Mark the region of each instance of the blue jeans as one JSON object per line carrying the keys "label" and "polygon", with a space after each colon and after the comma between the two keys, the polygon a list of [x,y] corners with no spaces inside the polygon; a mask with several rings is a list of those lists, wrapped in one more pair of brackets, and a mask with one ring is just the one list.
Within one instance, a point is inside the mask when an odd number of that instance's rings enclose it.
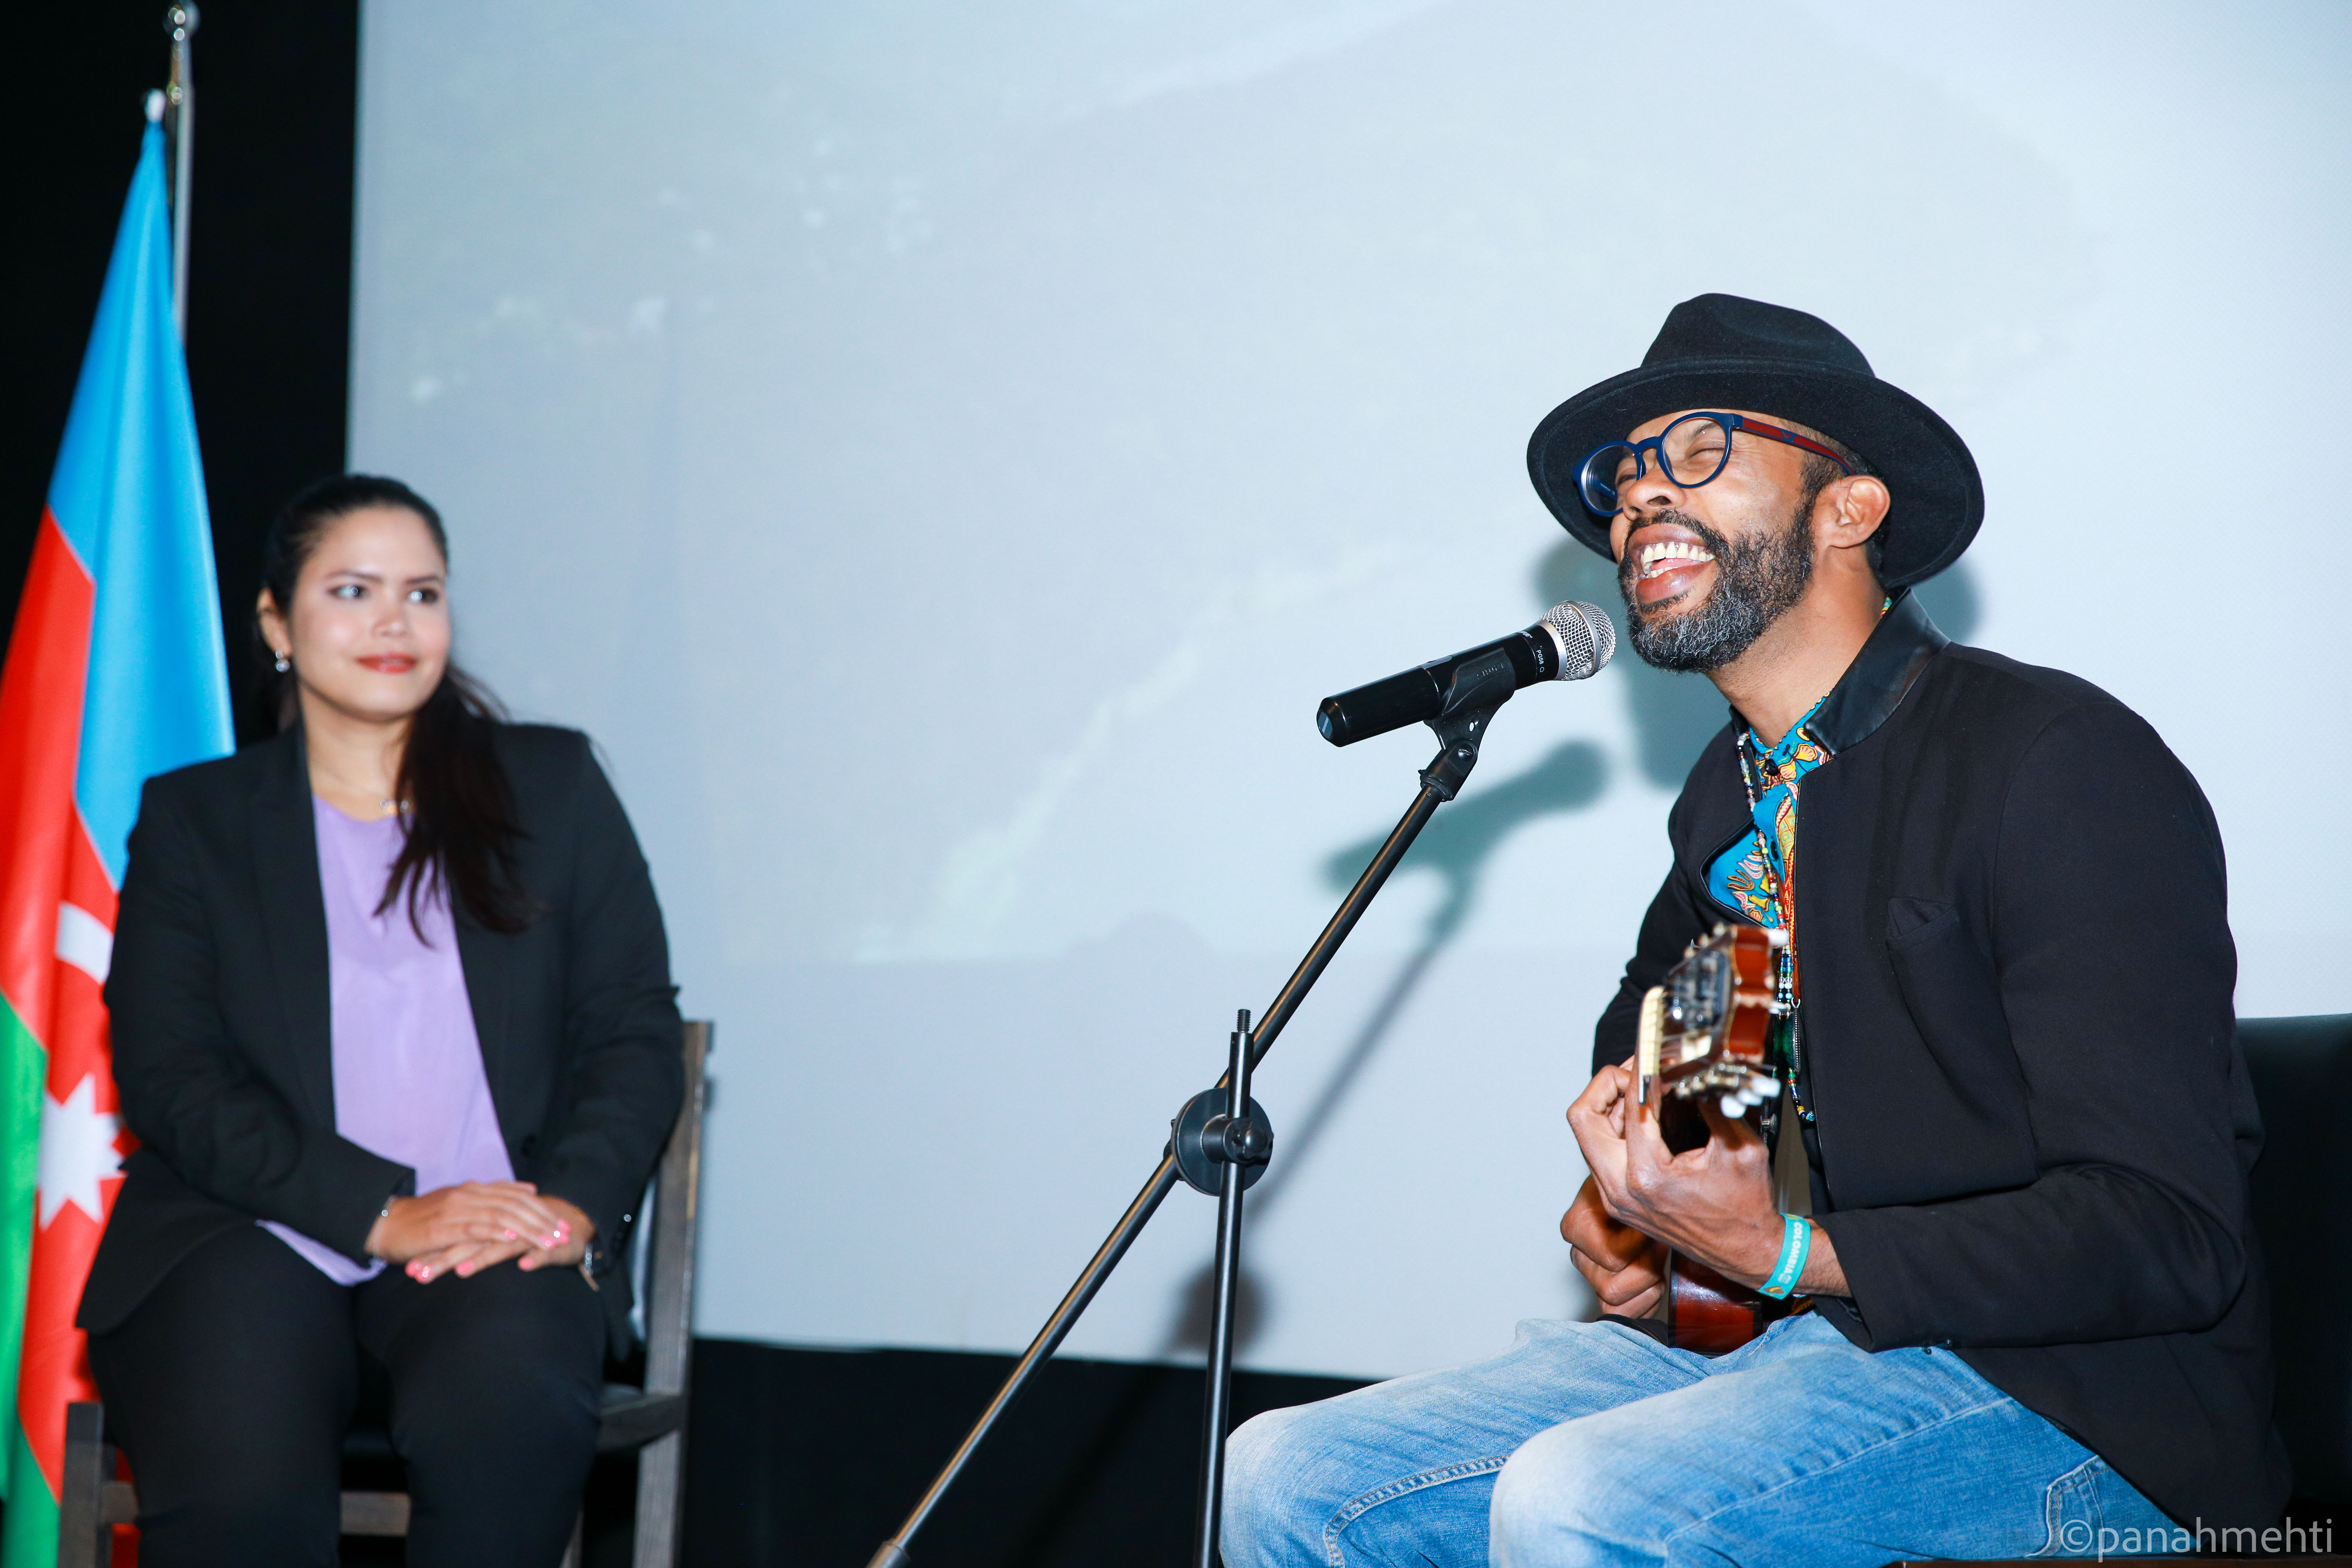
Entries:
{"label": "blue jeans", "polygon": [[1265,1414],[1234,1433],[1228,1460],[1223,1547],[1227,1568],[1395,1565],[1399,1568],[1563,1568],[1571,1564],[1802,1564],[1809,1568],[1876,1568],[1897,1559],[2090,1555],[2101,1544],[2168,1527],[2165,1516],[2088,1449],[1988,1383],[1948,1350],[1861,1351],[1817,1315],[1801,1314],[1717,1360],[1667,1348],[1621,1324],[1522,1322],[1512,1349],[1487,1361],[1384,1383],[1317,1404]]}

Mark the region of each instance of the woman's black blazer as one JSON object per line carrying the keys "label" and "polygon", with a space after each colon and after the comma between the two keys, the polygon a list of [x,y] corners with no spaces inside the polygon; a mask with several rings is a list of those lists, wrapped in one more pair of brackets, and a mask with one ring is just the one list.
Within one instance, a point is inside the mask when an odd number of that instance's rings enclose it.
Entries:
{"label": "woman's black blazer", "polygon": [[[299,727],[230,756],[150,779],[132,834],[105,996],[110,1012],[114,1068],[125,1123],[139,1141],[89,1278],[77,1321],[94,1333],[120,1325],[171,1268],[200,1243],[231,1226],[274,1219],[362,1260],[366,1237],[389,1195],[414,1193],[414,1172],[336,1133],[331,1064],[329,949],[306,758]],[[545,726],[499,725],[495,741],[520,823],[519,879],[541,912],[520,934],[494,933],[456,911],[457,943],[496,1114],[516,1176],[576,1205],[595,1222],[608,1322],[623,1336],[629,1305],[627,1269],[611,1270],[683,1095],[680,1027],[661,916],[635,834],[583,733]]]}

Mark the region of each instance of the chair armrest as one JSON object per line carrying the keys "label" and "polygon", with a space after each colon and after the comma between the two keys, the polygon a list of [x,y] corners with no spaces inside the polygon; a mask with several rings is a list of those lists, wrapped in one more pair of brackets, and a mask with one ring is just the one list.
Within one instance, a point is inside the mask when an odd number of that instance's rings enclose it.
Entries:
{"label": "chair armrest", "polygon": [[684,1394],[651,1393],[621,1386],[606,1387],[596,1446],[598,1453],[634,1450],[680,1429],[685,1423],[688,1401]]}

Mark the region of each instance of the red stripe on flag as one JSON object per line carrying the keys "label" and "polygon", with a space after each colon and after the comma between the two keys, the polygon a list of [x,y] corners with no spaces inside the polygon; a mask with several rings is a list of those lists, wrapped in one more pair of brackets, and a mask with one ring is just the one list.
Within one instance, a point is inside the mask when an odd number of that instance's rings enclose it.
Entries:
{"label": "red stripe on flag", "polygon": [[84,838],[73,799],[89,653],[95,584],[67,542],[54,515],[45,506],[0,684],[0,987],[26,1027],[47,1045],[56,963],[57,914],[77,841]]}
{"label": "red stripe on flag", "polygon": [[[19,1417],[29,1447],[57,1495],[62,1496],[63,1413],[68,1403],[100,1397],[88,1365],[86,1335],[73,1324],[80,1296],[121,1183],[119,1162],[136,1142],[121,1126],[118,1097],[111,1074],[109,1023],[98,977],[62,953],[55,959],[53,1008],[47,1030],[41,1190],[35,1216],[17,1394]],[[116,900],[87,833],[75,817],[65,897],[111,932]]]}
{"label": "red stripe on flag", "polygon": [[[58,957],[61,945],[101,970],[115,913],[115,895],[80,822],[73,797],[88,663],[94,585],[51,513],[45,510],[0,684],[0,988],[47,1053],[41,1194],[36,1201],[16,1413],[53,1497],[60,1491],[65,1403],[96,1396],[88,1373],[84,1338],[71,1322],[119,1177],[109,1179],[105,1168],[120,1150],[106,1123],[116,1116],[105,1011],[96,975]],[[60,943],[60,906],[69,900],[80,910]]]}

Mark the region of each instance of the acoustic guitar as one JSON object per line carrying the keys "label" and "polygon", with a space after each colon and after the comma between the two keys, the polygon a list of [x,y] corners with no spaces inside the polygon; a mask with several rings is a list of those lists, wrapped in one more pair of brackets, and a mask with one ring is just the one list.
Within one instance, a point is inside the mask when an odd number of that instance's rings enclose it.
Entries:
{"label": "acoustic guitar", "polygon": [[[1637,1099],[1653,1109],[1667,1146],[1678,1153],[1703,1145],[1711,1136],[1700,1106],[1712,1098],[1727,1120],[1748,1118],[1780,1095],[1780,1080],[1770,1056],[1772,1032],[1784,1011],[1774,994],[1773,969],[1786,933],[1751,925],[1718,924],[1710,934],[1691,944],[1660,985],[1646,992],[1640,1015],[1636,1053]],[[1669,1344],[1715,1355],[1746,1343],[1790,1310],[1790,1305],[1732,1281],[1702,1263],[1669,1252],[1663,1309]]]}

